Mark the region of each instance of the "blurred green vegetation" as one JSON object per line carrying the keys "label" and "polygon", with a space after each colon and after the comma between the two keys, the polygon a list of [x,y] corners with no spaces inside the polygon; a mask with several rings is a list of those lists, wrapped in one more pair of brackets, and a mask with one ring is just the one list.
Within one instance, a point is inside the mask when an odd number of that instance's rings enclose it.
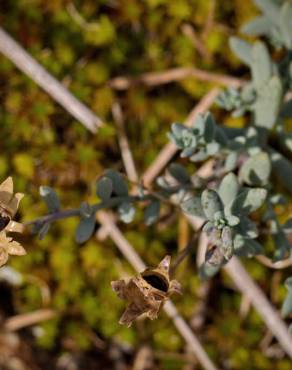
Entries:
{"label": "blurred green vegetation", "polygon": [[[153,88],[138,86],[119,92],[109,87],[108,80],[117,76],[136,76],[145,72],[161,71],[176,67],[193,66],[207,70],[242,77],[248,72],[231,53],[227,46],[228,36],[238,32],[241,25],[256,13],[251,1],[161,0],[86,0],[73,2],[66,0],[6,0],[0,4],[0,24],[42,64],[107,123],[96,135],[92,135],[6,59],[0,55],[0,128],[1,142],[0,179],[13,175],[16,190],[27,194],[21,204],[18,218],[24,221],[33,219],[47,212],[38,195],[39,185],[48,185],[57,189],[63,204],[67,208],[77,206],[83,201],[93,198],[95,181],[105,168],[123,169],[117,138],[117,132],[111,113],[112,104],[118,100],[124,112],[127,133],[137,168],[141,175],[167,141],[166,133],[173,121],[183,120],[196,103],[214,85],[191,78],[179,82]],[[27,277],[24,287],[14,288],[13,294],[16,313],[27,312],[49,305],[60,312],[58,318],[40,325],[35,341],[48,350],[78,349],[85,350],[91,348],[93,332],[105,341],[115,339],[129,344],[136,348],[145,341],[150,341],[155,351],[178,352],[184,350],[184,343],[163,312],[155,322],[139,322],[130,329],[119,326],[118,321],[125,306],[110,289],[110,281],[134,272],[109,240],[98,242],[93,238],[84,245],[78,246],[74,241],[75,219],[67,219],[54,225],[43,241],[27,236],[23,240],[28,253],[25,257],[11,259],[11,265]],[[225,368],[289,370],[292,364],[286,359],[265,357],[260,344],[267,332],[261,320],[252,309],[245,318],[240,318],[241,298],[225,275],[222,273],[212,281],[211,297],[206,309],[206,322],[199,334],[214,361]],[[166,252],[176,254],[181,231],[177,219],[168,219],[169,226],[162,224],[147,228],[141,223],[141,215],[130,226],[121,225],[125,234],[147,264],[156,264]],[[198,304],[200,282],[196,272],[195,253],[178,273],[184,292],[183,298],[174,298],[180,311],[187,320],[191,318]],[[255,261],[248,261],[249,269],[276,306],[280,306],[286,290],[282,285],[286,273],[270,271]],[[160,363],[160,369],[181,369],[183,365],[177,360],[166,356]],[[228,125],[243,125],[242,119],[231,119],[215,107],[214,114]],[[41,294],[43,286],[49,287],[51,295],[50,302],[44,302]],[[186,29],[190,29],[201,47],[197,48]],[[29,276],[37,277],[39,284],[33,283]]]}

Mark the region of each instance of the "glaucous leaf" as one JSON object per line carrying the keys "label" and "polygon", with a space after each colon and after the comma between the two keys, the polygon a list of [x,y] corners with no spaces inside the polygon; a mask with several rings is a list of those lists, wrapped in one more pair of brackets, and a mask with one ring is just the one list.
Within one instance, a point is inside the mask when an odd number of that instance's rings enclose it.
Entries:
{"label": "glaucous leaf", "polygon": [[42,198],[45,202],[50,213],[53,213],[59,211],[61,206],[60,207],[60,202],[57,194],[55,191],[55,190],[48,186],[40,186],[39,191]]}
{"label": "glaucous leaf", "polygon": [[234,173],[230,173],[226,175],[225,175],[220,184],[219,188],[218,193],[224,205],[226,205],[230,203],[230,202],[234,200],[238,193],[239,187],[239,183],[235,174]]}
{"label": "glaucous leaf", "polygon": [[250,189],[245,189],[242,191],[240,193],[231,204],[230,206],[231,212],[229,213],[236,215],[246,215],[250,213],[255,211],[262,206],[266,198],[267,194],[267,190],[262,188],[252,188]]}
{"label": "glaucous leaf", "polygon": [[239,179],[249,185],[259,186],[263,186],[268,184],[269,179],[271,171],[271,163],[268,154],[265,152],[260,152],[248,158],[246,162],[241,166],[239,173]]}
{"label": "glaucous leaf", "polygon": [[219,212],[223,212],[223,205],[221,200],[217,192],[213,190],[209,189],[207,189],[202,192],[201,198],[201,202],[204,213],[208,220],[214,220],[214,216],[216,212],[221,211]]}
{"label": "glaucous leaf", "polygon": [[92,235],[94,231],[96,219],[95,218],[95,213],[94,213],[89,217],[85,218],[81,217],[78,226],[76,230],[75,237],[76,242],[81,244],[82,243],[86,242]]}
{"label": "glaucous leaf", "polygon": [[272,169],[275,174],[278,178],[284,187],[290,192],[292,192],[292,165],[290,161],[283,156],[283,155],[276,151],[271,149],[270,151],[271,155]]}
{"label": "glaucous leaf", "polygon": [[252,46],[247,42],[239,38],[235,37],[231,37],[229,40],[230,47],[236,56],[243,62],[248,65],[251,65],[252,61]]}
{"label": "glaucous leaf", "polygon": [[174,177],[179,183],[184,184],[190,182],[190,177],[188,173],[185,168],[181,165],[176,163],[172,163],[168,168],[168,170],[172,177]]}
{"label": "glaucous leaf", "polygon": [[118,212],[121,220],[126,223],[128,223],[132,222],[135,215],[135,208],[132,203],[128,202],[124,202],[120,204],[118,208]]}
{"label": "glaucous leaf", "polygon": [[214,118],[212,114],[208,112],[205,116],[205,125],[204,134],[204,138],[207,143],[209,143],[214,139],[216,124]]}
{"label": "glaucous leaf", "polygon": [[112,194],[113,190],[113,183],[111,179],[109,177],[103,176],[97,183],[97,187],[96,192],[99,198],[103,201],[108,201],[110,198]]}
{"label": "glaucous leaf", "polygon": [[148,204],[144,211],[144,221],[147,226],[151,225],[156,222],[159,217],[160,211],[160,201],[158,200],[154,200],[150,203]]}
{"label": "glaucous leaf", "polygon": [[205,219],[205,214],[202,208],[201,199],[198,197],[194,196],[186,200],[181,203],[181,207],[182,209],[185,213],[200,217],[204,217]]}
{"label": "glaucous leaf", "polygon": [[284,42],[286,47],[291,50],[292,48],[292,5],[290,2],[286,1],[281,8],[280,13],[279,25]]}
{"label": "glaucous leaf", "polygon": [[254,85],[257,90],[266,85],[266,84],[270,79],[272,75],[272,62],[270,57],[269,52],[265,44],[261,41],[257,41],[252,48],[252,60],[251,69],[253,80]]}
{"label": "glaucous leaf", "polygon": [[282,84],[280,78],[277,76],[273,76],[263,87],[258,90],[257,98],[255,104],[254,108],[255,116],[255,122],[256,126],[260,127],[264,127],[268,129],[272,129],[276,122],[281,104],[282,98]]}
{"label": "glaucous leaf", "polygon": [[258,16],[247,23],[242,27],[241,31],[246,34],[248,35],[255,36],[259,36],[265,34],[265,35],[269,33],[271,28],[273,25],[271,21],[265,16]]}
{"label": "glaucous leaf", "polygon": [[284,318],[285,318],[291,314],[292,312],[292,291],[290,290],[289,290],[284,301],[281,309],[281,313]]}
{"label": "glaucous leaf", "polygon": [[105,176],[106,177],[110,179],[112,183],[112,188],[116,195],[119,196],[127,196],[128,194],[128,188],[126,183],[121,174],[114,170],[110,169],[106,171]]}

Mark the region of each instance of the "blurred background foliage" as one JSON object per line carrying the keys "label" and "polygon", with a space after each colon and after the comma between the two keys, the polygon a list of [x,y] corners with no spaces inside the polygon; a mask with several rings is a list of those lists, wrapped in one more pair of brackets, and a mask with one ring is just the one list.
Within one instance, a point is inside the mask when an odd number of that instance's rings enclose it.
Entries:
{"label": "blurred background foliage", "polygon": [[[126,91],[117,91],[110,87],[109,80],[117,76],[136,76],[146,72],[162,71],[176,67],[192,67],[242,77],[247,76],[247,70],[233,55],[227,46],[228,37],[238,32],[240,26],[255,15],[256,11],[251,1],[207,0],[83,0],[72,2],[68,0],[5,0],[0,3],[0,19],[2,27],[14,37],[43,65],[107,123],[96,135],[92,135],[0,54],[0,132],[1,138],[0,179],[12,174],[17,191],[26,193],[17,217],[24,222],[45,214],[46,210],[38,194],[39,185],[48,185],[56,188],[63,204],[67,208],[79,206],[80,202],[94,199],[95,181],[105,168],[123,169],[117,138],[118,133],[111,112],[112,104],[118,101],[122,107],[128,136],[136,165],[141,175],[167,141],[166,133],[173,121],[182,121],[198,101],[214,85],[191,78],[179,82],[157,87],[134,86]],[[32,334],[34,345],[58,356],[65,351],[91,351],[97,338],[107,343],[117,342],[128,348],[132,354],[144,343],[151,344],[158,369],[184,369],[187,363],[185,344],[164,314],[154,322],[139,322],[128,330],[117,323],[125,305],[110,289],[110,281],[134,273],[110,240],[98,241],[94,238],[80,247],[73,239],[78,220],[68,219],[54,225],[43,241],[25,235],[23,242],[28,252],[26,257],[11,259],[10,266],[23,275],[23,285],[9,288],[13,305],[8,314],[29,312],[44,307],[52,307],[61,312],[59,316],[26,332]],[[222,272],[209,283],[202,284],[197,275],[194,253],[179,269],[177,277],[183,284],[184,296],[175,300],[183,316],[193,324],[200,305],[205,300],[204,323],[196,330],[218,367],[229,369],[291,369],[291,363],[275,350],[268,353],[265,343],[268,334],[260,318],[252,309],[243,315],[244,299],[235,290],[227,277]],[[178,248],[183,247],[191,232],[182,216],[170,217],[166,210],[164,220],[155,226],[146,228],[141,222],[142,216],[138,216],[132,225],[120,225],[127,237],[148,265],[155,264],[167,253],[176,254]],[[285,273],[267,269],[255,261],[247,261],[249,270],[275,305],[279,308],[285,294],[283,283]],[[231,118],[216,107],[212,110],[219,119],[232,126],[243,126],[243,118]],[[208,295],[202,299],[202,285]]]}

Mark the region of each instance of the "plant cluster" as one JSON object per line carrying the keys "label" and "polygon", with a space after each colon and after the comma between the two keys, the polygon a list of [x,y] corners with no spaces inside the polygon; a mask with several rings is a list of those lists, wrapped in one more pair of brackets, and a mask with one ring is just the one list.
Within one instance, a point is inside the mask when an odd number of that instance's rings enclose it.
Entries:
{"label": "plant cluster", "polygon": [[[278,218],[277,207],[288,203],[292,187],[292,135],[289,131],[289,120],[292,116],[292,5],[290,1],[255,0],[255,2],[263,14],[244,27],[243,32],[249,36],[263,36],[269,43],[262,41],[248,42],[238,38],[231,38],[230,46],[240,60],[250,68],[251,79],[238,89],[229,89],[221,94],[217,102],[219,106],[229,111],[235,116],[245,115],[247,124],[242,129],[232,129],[217,123],[212,114],[198,115],[190,128],[177,122],[171,126],[170,139],[180,151],[181,161],[170,165],[167,174],[158,178],[155,190],[146,188],[141,184],[134,184],[135,192],[129,191],[128,181],[118,171],[108,170],[98,179],[96,187],[97,203],[91,204],[84,202],[77,209],[63,210],[56,192],[50,187],[44,186],[40,188],[40,194],[48,208],[48,214],[31,223],[42,239],[47,233],[52,223],[57,220],[77,215],[80,219],[76,232],[76,242],[85,243],[92,235],[95,230],[96,220],[96,212],[102,209],[112,208],[116,210],[122,221],[127,223],[133,220],[136,210],[136,203],[140,202],[143,206],[145,224],[150,225],[158,221],[163,204],[178,208],[188,214],[205,219],[202,231],[208,235],[209,245],[201,271],[203,277],[211,277],[235,255],[249,257],[259,254],[271,255],[271,251],[265,248],[267,238],[271,237],[274,243],[272,254],[273,261],[280,261],[292,257],[290,236],[292,229],[292,219],[288,217],[283,221]],[[213,164],[213,171],[208,178],[203,178],[194,173],[190,174],[185,165],[189,161],[197,167],[210,159]],[[288,293],[281,312],[287,317],[292,311],[291,278],[286,281]]]}

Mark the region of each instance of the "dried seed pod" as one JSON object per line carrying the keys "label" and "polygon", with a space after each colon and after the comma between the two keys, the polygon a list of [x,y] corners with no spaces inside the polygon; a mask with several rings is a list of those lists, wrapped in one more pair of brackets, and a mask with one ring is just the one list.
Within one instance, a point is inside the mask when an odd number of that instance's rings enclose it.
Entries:
{"label": "dried seed pod", "polygon": [[1,233],[0,231],[0,267],[6,263],[8,259],[9,255],[19,255],[17,256],[25,255],[26,253],[25,249],[23,248],[21,244],[13,240],[12,237],[7,237],[6,233],[2,231]]}
{"label": "dried seed pod", "polygon": [[111,285],[114,291],[117,293],[118,297],[129,302],[130,303],[120,319],[119,323],[130,327],[133,321],[141,315],[145,314],[152,320],[156,318],[166,299],[173,293],[181,293],[181,285],[175,280],[170,280],[169,278],[170,256],[166,256],[159,264],[156,268],[147,268],[137,276],[133,277],[127,281],[123,280],[113,281]]}
{"label": "dried seed pod", "polygon": [[18,193],[14,194],[13,191],[13,182],[12,177],[8,177],[7,179],[0,184],[0,231],[4,230],[14,232],[23,232],[23,225],[12,220],[12,219],[17,211],[20,201],[24,195],[22,193]]}

